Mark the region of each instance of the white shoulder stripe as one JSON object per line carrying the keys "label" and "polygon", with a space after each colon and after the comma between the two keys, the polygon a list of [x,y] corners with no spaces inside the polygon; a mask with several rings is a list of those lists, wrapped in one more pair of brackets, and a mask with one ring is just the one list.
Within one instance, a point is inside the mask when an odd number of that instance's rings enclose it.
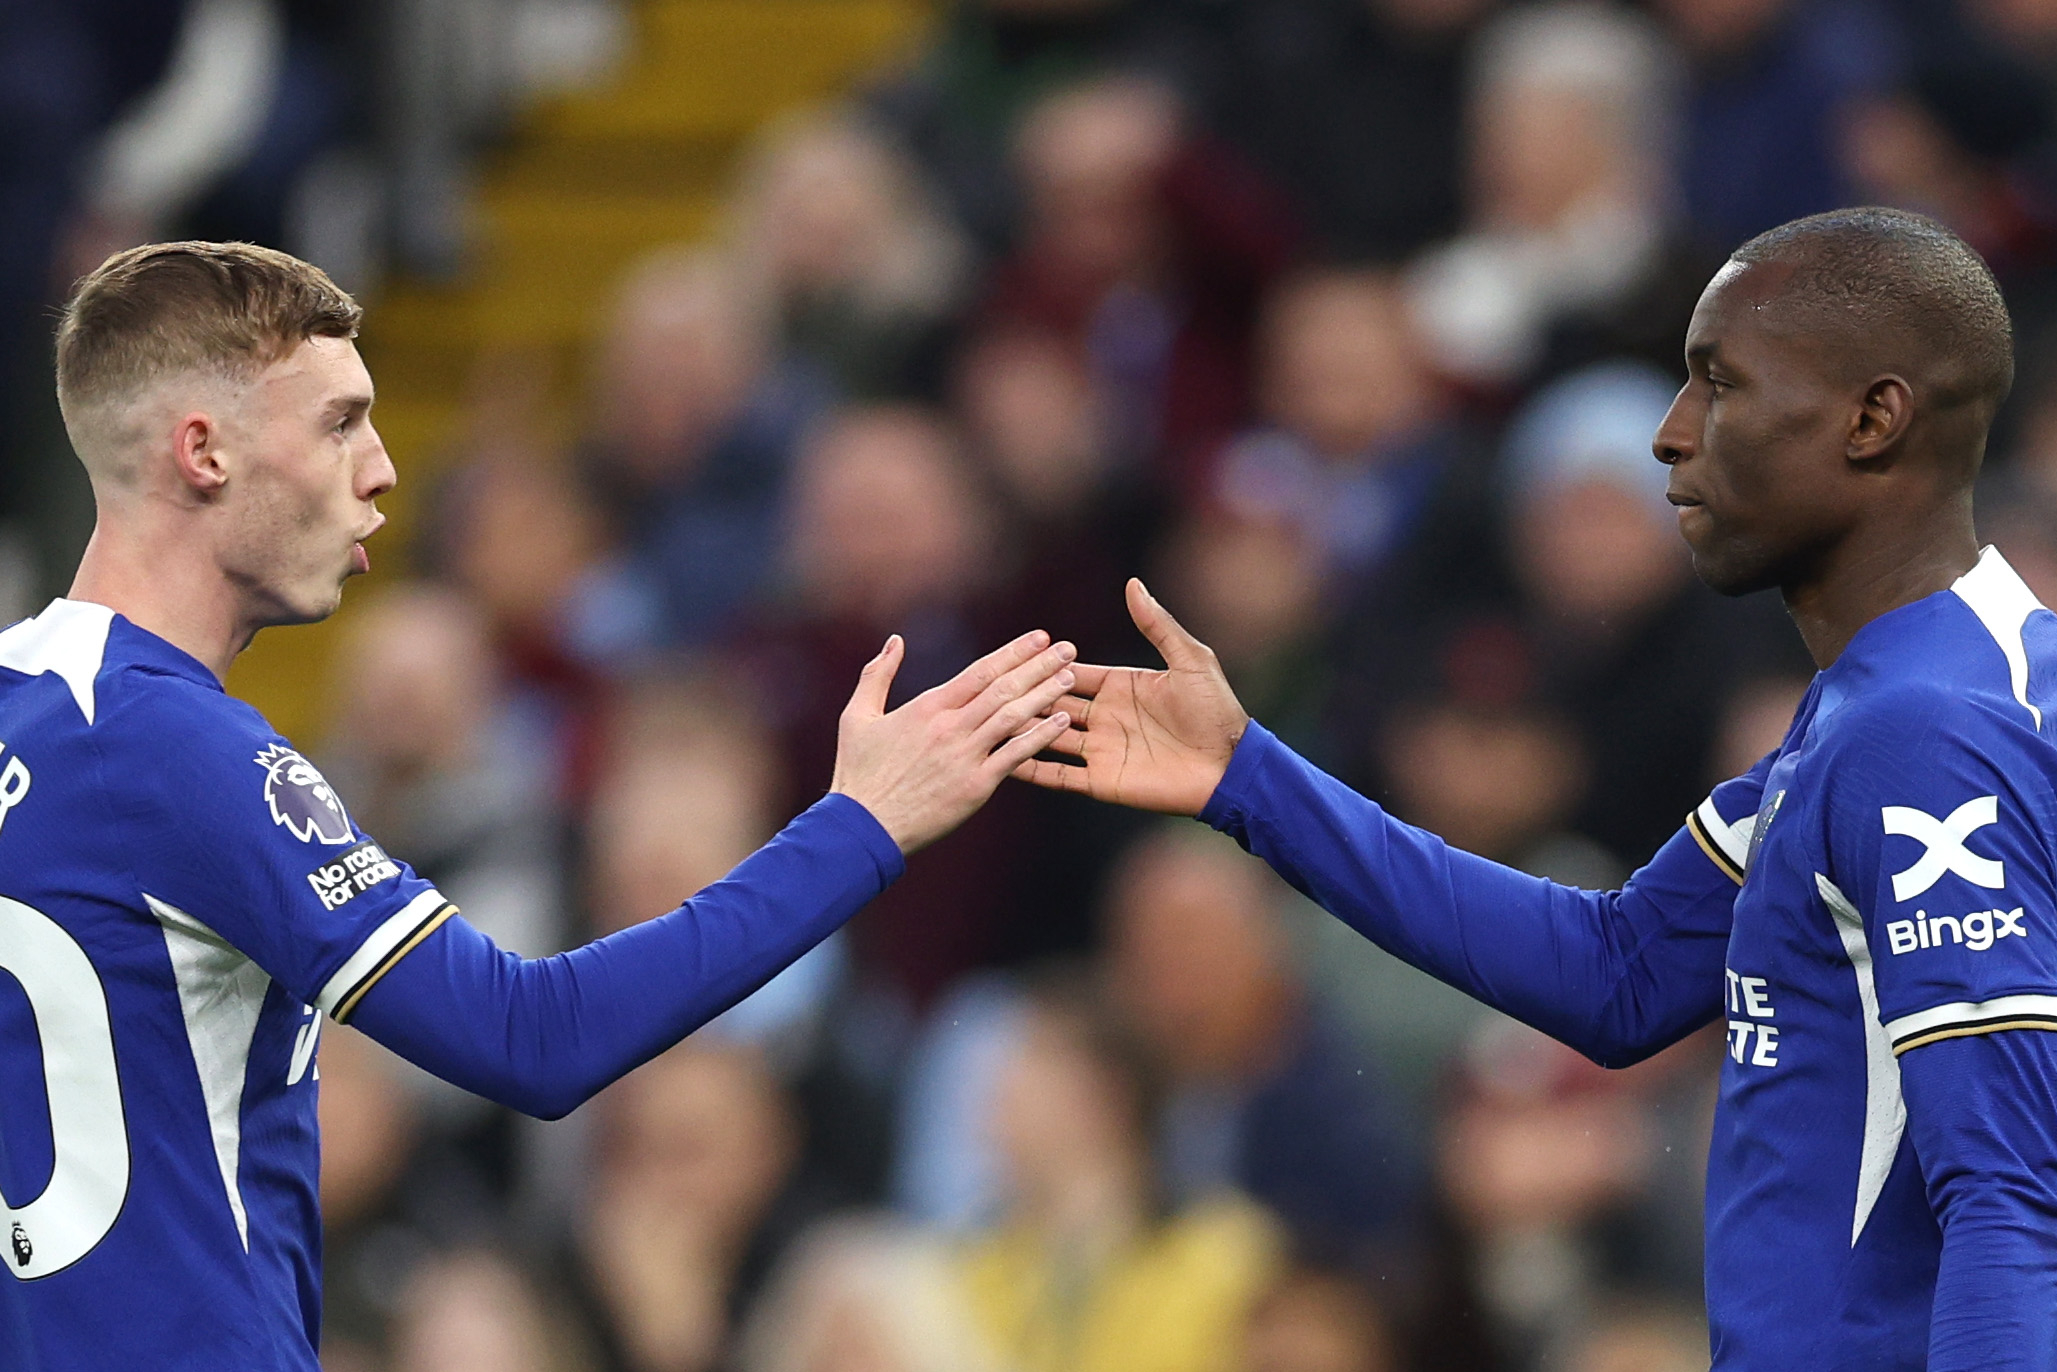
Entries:
{"label": "white shoulder stripe", "polygon": [[398,912],[379,925],[321,989],[314,1002],[323,1013],[332,1015],[357,984],[379,967],[380,963],[424,923],[436,915],[448,902],[439,891],[432,889],[419,894]]}
{"label": "white shoulder stripe", "polygon": [[1949,1004],[1901,1017],[1887,1024],[1886,1030],[1896,1045],[1936,1030],[1959,1027],[1973,1027],[2000,1021],[2049,1019],[2057,1023],[2057,995],[2037,994],[2019,994],[1982,1002]]}
{"label": "white shoulder stripe", "polygon": [[1732,825],[1723,820],[1710,794],[1698,807],[1696,815],[1709,838],[1740,871],[1744,868],[1755,823],[1755,815],[1749,816]]}
{"label": "white shoulder stripe", "polygon": [[114,612],[110,608],[88,602],[58,599],[39,615],[0,632],[0,666],[31,676],[55,673],[67,683],[89,726],[95,718],[95,681],[105,658],[105,647]]}
{"label": "white shoulder stripe", "polygon": [[1866,1100],[1850,1245],[1854,1248],[1885,1185],[1904,1133],[1906,1113],[1898,1064],[1887,1028],[1881,1024],[1872,961],[1861,916],[1847,896],[1824,875],[1816,873],[1816,887],[1830,911],[1856,978],[1865,1040]]}
{"label": "white shoulder stripe", "polygon": [[1990,546],[1984,549],[1977,564],[1954,584],[1952,588],[1981,621],[2006,658],[2014,697],[2030,712],[2037,730],[2042,728],[2042,710],[2028,700],[2027,687],[2029,671],[2022,628],[2031,613],[2044,608],[1996,548]]}

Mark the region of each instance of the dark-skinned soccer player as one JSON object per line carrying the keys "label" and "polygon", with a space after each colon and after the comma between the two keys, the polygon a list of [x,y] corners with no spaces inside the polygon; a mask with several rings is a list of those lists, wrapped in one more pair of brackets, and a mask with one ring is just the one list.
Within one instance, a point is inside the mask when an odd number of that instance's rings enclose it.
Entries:
{"label": "dark-skinned soccer player", "polygon": [[1991,422],[2013,379],[2010,319],[1990,274],[1973,251],[1932,220],[1867,208],[1798,220],[1744,244],[1705,289],[1685,339],[1689,377],[1654,440],[1698,575],[1727,595],[1778,589],[1819,669],[1781,748],[1714,792],[1620,892],[1560,887],[1463,853],[1393,818],[1298,758],[1243,712],[1212,654],[1134,582],[1129,608],[1168,664],[1165,671],[1081,667],[1056,755],[1023,765],[1023,778],[1133,806],[1195,815],[1233,835],[1320,903],[1387,950],[1611,1066],[1638,1061],[1713,1021],[1728,1032],[1707,1189],[1707,1297],[1717,1370],[2057,1369],[2057,648],[2057,620],[1974,530],[1971,493]]}

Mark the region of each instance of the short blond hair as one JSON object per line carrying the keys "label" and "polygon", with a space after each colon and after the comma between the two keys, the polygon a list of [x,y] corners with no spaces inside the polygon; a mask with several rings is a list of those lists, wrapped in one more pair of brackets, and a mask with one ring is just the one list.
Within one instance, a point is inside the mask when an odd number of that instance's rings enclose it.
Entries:
{"label": "short blond hair", "polygon": [[142,245],[116,254],[78,282],[62,316],[56,338],[56,391],[69,433],[85,458],[85,432],[109,409],[133,399],[158,380],[182,373],[210,374],[234,381],[246,381],[311,337],[355,337],[363,309],[318,267],[279,251],[253,244],[188,241]]}

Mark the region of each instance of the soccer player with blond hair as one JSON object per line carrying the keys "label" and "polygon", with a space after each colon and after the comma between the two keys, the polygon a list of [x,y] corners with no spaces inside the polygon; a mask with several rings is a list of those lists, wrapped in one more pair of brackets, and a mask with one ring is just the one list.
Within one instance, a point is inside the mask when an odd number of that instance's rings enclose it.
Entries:
{"label": "soccer player with blond hair", "polygon": [[79,283],[58,330],[57,385],[67,430],[96,495],[97,524],[69,595],[0,636],[0,1076],[10,1087],[0,1141],[0,1366],[54,1372],[142,1368],[317,1372],[320,1289],[314,1053],[323,1016],[350,1023],[444,1079],[533,1115],[556,1117],[735,1003],[844,922],[902,871],[904,857],[976,811],[1007,774],[1066,727],[1044,714],[1071,684],[1071,646],[1028,633],[893,711],[884,707],[904,647],[896,635],[864,669],[842,717],[832,790],[730,875],[669,912],[560,956],[528,961],[494,948],[431,886],[360,830],[318,770],[221,684],[233,659],[264,626],[316,621],[337,610],[346,579],[362,571],[395,470],[373,424],[373,383],[353,343],[362,311],[316,267],[250,244],[171,243],[120,253]]}

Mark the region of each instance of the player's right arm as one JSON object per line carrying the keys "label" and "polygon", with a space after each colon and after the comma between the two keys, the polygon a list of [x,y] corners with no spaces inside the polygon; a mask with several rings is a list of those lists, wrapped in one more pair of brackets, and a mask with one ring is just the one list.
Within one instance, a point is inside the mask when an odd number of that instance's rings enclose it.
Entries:
{"label": "player's right arm", "polygon": [[1721,787],[1697,815],[1698,830],[1683,829],[1619,892],[1593,892],[1557,885],[1451,847],[1436,836],[1401,822],[1297,756],[1243,712],[1211,651],[1184,631],[1136,581],[1128,587],[1130,613],[1168,663],[1164,672],[1080,666],[1076,693],[1058,702],[1074,722],[1051,751],[1072,761],[1035,760],[1016,771],[1023,780],[1140,808],[1194,815],[1231,835],[1311,898],[1393,955],[1609,1065],[1626,1065],[1659,1050],[1720,1015],[1725,952],[1743,856],[1736,825],[1755,816],[1764,767]]}
{"label": "player's right arm", "polygon": [[1022,637],[892,712],[883,708],[901,650],[897,637],[866,670],[842,718],[834,789],[727,877],[669,912],[554,958],[526,959],[501,951],[463,921],[435,890],[353,828],[319,776],[247,708],[196,686],[128,722],[123,734],[151,755],[152,784],[120,791],[148,811],[153,889],[142,893],[149,908],[236,948],[294,995],[458,1085],[531,1114],[556,1117],[737,1002],[833,931],[901,873],[904,855],[944,834],[981,805],[1006,774],[1065,725],[1044,713],[1071,683],[1071,648],[1038,633]]}

